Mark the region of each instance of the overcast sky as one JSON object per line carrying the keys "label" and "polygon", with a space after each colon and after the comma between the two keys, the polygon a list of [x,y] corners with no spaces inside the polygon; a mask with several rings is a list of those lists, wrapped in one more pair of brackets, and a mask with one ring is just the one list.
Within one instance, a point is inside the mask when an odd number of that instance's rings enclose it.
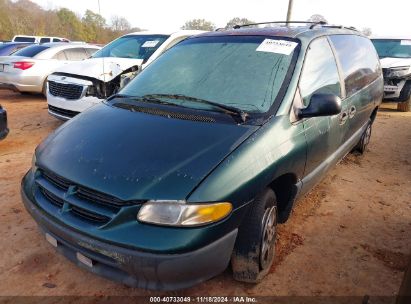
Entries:
{"label": "overcast sky", "polygon": [[[109,21],[114,14],[127,18],[133,26],[151,30],[170,30],[179,29],[188,19],[203,18],[213,22],[218,27],[224,27],[227,21],[234,17],[244,17],[256,21],[263,21],[284,20],[286,16],[288,0],[206,0],[202,1],[186,0],[149,0],[145,1],[131,0],[100,0],[101,14]],[[294,0],[292,20],[307,20],[312,14],[321,14],[327,19],[329,23],[349,25],[359,28],[370,27],[374,35],[398,35],[411,37],[411,0],[393,0],[389,1],[375,0]],[[82,15],[87,8],[98,13],[98,0],[31,0],[48,9],[54,9],[62,7],[66,7]]]}

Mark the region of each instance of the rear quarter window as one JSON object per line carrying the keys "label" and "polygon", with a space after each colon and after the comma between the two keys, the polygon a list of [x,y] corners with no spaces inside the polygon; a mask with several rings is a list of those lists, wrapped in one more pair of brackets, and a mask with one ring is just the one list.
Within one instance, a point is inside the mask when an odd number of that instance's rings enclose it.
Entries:
{"label": "rear quarter window", "polygon": [[31,45],[33,46],[28,46],[14,53],[13,55],[17,56],[32,57],[36,56],[37,55],[41,52],[49,48],[48,46],[40,45]]}
{"label": "rear quarter window", "polygon": [[99,50],[100,49],[94,48],[85,48],[85,50],[89,57],[93,55],[93,54]]}
{"label": "rear quarter window", "polygon": [[88,55],[83,48],[74,48],[70,49],[67,49],[64,51],[66,56],[68,60],[73,61],[78,61],[86,59],[88,57],[89,57]]}
{"label": "rear quarter window", "polygon": [[380,74],[380,65],[378,56],[372,43],[368,38],[354,35],[332,35],[330,38],[335,48],[337,56],[341,65],[345,83],[346,95],[349,97],[378,78]]}

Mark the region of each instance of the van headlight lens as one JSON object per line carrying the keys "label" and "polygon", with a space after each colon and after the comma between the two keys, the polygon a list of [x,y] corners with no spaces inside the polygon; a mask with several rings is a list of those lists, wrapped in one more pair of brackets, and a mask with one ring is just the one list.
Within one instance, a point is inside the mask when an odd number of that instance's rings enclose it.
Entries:
{"label": "van headlight lens", "polygon": [[182,226],[186,227],[203,225],[215,222],[221,220],[230,214],[232,210],[232,204],[227,202],[222,202],[202,204],[188,204],[184,201],[149,201],[142,206],[138,213],[137,219],[142,222],[170,226]]}

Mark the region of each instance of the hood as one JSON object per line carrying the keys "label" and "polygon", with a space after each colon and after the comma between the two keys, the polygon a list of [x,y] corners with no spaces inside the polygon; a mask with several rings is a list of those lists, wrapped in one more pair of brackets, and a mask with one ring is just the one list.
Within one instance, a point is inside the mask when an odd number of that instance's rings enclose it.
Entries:
{"label": "hood", "polygon": [[114,107],[101,103],[79,115],[65,124],[37,148],[37,165],[79,185],[114,196],[123,200],[170,199],[185,199],[198,184],[228,155],[259,127],[216,122],[211,123],[183,120],[130,111]]}
{"label": "hood", "polygon": [[133,66],[141,66],[144,60],[140,59],[120,58],[112,57],[106,57],[104,58],[91,58],[80,61],[74,62],[66,65],[56,70],[55,72],[65,73],[84,76],[93,78],[107,82],[111,80],[120,74],[125,70],[130,68]]}
{"label": "hood", "polygon": [[380,59],[380,60],[382,68],[390,68],[404,66],[411,66],[411,58],[395,58],[388,57]]}

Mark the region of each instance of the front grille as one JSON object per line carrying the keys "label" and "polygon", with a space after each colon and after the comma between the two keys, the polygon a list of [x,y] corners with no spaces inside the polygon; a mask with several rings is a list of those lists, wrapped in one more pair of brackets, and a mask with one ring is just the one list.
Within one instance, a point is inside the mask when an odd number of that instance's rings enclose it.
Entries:
{"label": "front grille", "polygon": [[79,114],[79,112],[68,110],[56,107],[49,105],[48,107],[50,111],[56,114],[62,115],[62,116],[71,118]]}
{"label": "front grille", "polygon": [[35,180],[43,199],[41,200],[48,208],[47,204],[57,207],[62,211],[70,213],[70,215],[83,220],[89,223],[99,226],[106,224],[119,212],[122,207],[140,204],[143,201],[123,201],[114,197],[76,184],[58,175],[46,170],[39,170]]}
{"label": "front grille", "polygon": [[61,83],[53,81],[48,81],[49,89],[50,94],[57,97],[61,97],[66,99],[75,100],[80,98],[82,94],[83,90],[83,86],[80,85]]}

